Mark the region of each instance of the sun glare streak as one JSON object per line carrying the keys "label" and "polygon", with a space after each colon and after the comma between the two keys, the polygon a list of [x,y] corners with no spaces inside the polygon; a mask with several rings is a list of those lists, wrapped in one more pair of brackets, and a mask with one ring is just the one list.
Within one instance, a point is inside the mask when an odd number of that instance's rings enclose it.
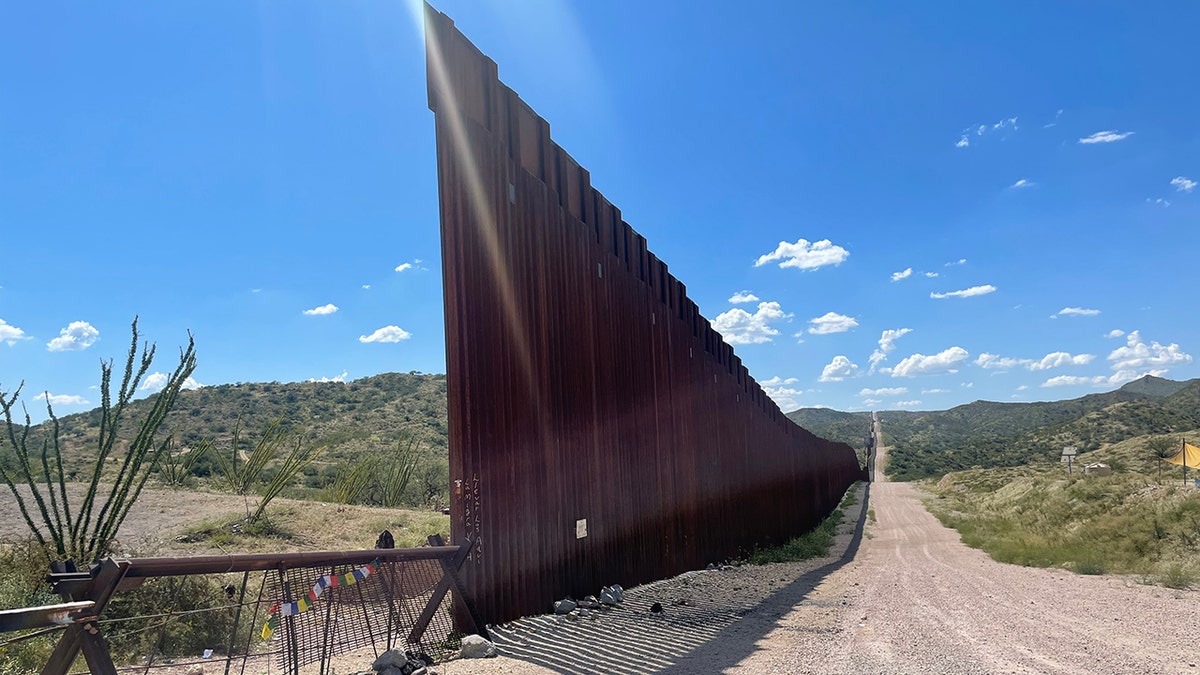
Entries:
{"label": "sun glare streak", "polygon": [[[458,102],[453,95],[454,90],[449,80],[437,31],[425,30],[425,37],[431,48],[427,50],[428,66],[439,94],[438,103],[448,109],[439,117],[445,120],[451,136],[452,150],[457,157],[467,183],[468,199],[479,231],[485,240],[491,276],[501,297],[502,309],[509,319],[504,324],[514,344],[530,399],[540,411],[542,407],[542,394],[533,375],[533,361],[529,338],[522,323],[511,276],[505,260],[502,255],[497,221],[491,209],[484,182],[477,164],[469,149],[467,134]],[[417,3],[420,19],[424,25],[424,9]]]}

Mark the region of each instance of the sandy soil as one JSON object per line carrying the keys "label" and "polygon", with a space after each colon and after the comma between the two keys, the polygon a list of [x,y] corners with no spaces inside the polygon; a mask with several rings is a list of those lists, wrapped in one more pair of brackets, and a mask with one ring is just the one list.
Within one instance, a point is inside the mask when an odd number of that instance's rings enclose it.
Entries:
{"label": "sandy soil", "polygon": [[[1173,591],[1114,576],[1079,576],[1065,571],[1027,568],[997,563],[981,552],[967,547],[926,511],[920,500],[928,497],[911,484],[878,482],[869,488],[869,506],[878,521],[860,511],[857,531],[848,526],[835,544],[834,557],[816,561],[692,574],[629,591],[625,606],[591,619],[572,621],[550,616],[528,618],[495,631],[502,656],[484,661],[452,661],[438,668],[445,674],[645,673],[1200,673],[1200,652],[1193,635],[1200,622],[1200,593]],[[670,604],[684,594],[703,599],[695,608]],[[648,614],[646,607],[655,600],[664,604],[663,614]]]}

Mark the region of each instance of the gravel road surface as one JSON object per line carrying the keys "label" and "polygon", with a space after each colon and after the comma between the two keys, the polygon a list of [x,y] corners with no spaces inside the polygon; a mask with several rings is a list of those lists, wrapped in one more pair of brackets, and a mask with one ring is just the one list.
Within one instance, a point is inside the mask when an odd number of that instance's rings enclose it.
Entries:
{"label": "gravel road surface", "polygon": [[[1200,593],[1139,584],[1124,576],[1080,576],[1061,570],[1027,568],[999,563],[961,543],[956,532],[942,526],[921,504],[926,495],[910,484],[879,482],[870,485],[868,506],[878,520],[869,519],[859,504],[836,542],[832,557],[813,561],[695,573],[629,590],[623,607],[574,621],[554,616],[531,617],[496,630],[501,657],[479,661],[455,660],[438,667],[444,674],[655,673],[1200,673]],[[654,601],[665,606],[661,614],[647,611]]]}

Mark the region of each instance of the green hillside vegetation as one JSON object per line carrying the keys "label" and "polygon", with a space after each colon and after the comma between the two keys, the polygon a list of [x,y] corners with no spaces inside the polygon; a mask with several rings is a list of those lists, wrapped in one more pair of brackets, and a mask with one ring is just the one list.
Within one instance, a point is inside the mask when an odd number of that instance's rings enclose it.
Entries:
{"label": "green hillside vegetation", "polygon": [[[404,505],[441,507],[446,501],[448,485],[446,390],[445,375],[416,373],[384,373],[350,382],[242,383],[183,390],[162,428],[177,440],[174,455],[180,464],[207,441],[212,441],[213,449],[185,468],[182,482],[188,487],[221,489],[219,453],[232,460],[234,431],[240,427],[239,458],[245,459],[268,428],[277,421],[283,431],[303,435],[307,444],[325,449],[282,494],[287,497],[328,499],[339,475],[348,475],[357,463],[370,457],[389,466],[404,461],[412,440],[416,439],[411,477],[402,500],[389,500],[388,506]],[[90,470],[100,423],[99,409],[62,417],[59,421],[68,480]],[[130,412],[136,418],[146,413],[155,396],[132,402]],[[268,483],[283,460],[283,454],[267,465],[260,482]],[[360,494],[360,501],[371,502],[372,496],[369,490]],[[49,424],[33,429],[32,437],[49,429]],[[162,466],[157,473],[167,481],[163,473],[179,467]],[[7,445],[0,439],[0,450],[9,455]]]}
{"label": "green hillside vegetation", "polygon": [[[1200,578],[1200,490],[1182,485],[1181,468],[1171,465],[1161,481],[1156,478],[1161,462],[1149,447],[1155,436],[1141,436],[1099,448],[1087,456],[1085,462],[1105,462],[1115,471],[1109,476],[1084,475],[1078,462],[1073,476],[1062,463],[1043,462],[1019,467],[968,470],[949,474],[930,487],[938,497],[927,504],[946,526],[957,528],[966,544],[983,549],[998,561],[1032,566],[1061,567],[1088,574],[1115,573],[1130,574],[1174,588],[1193,587]],[[1191,429],[1179,435],[1200,439],[1200,429]],[[1178,436],[1169,436],[1171,444],[1178,444]]]}
{"label": "green hillside vegetation", "polygon": [[[1032,462],[1056,460],[1065,446],[1076,446],[1082,455],[1110,444],[1147,434],[1176,433],[1200,427],[1200,379],[1180,383],[1147,375],[1114,391],[1062,401],[1030,403],[1002,403],[978,401],[943,411],[879,411],[889,453],[889,476],[896,481],[939,477],[949,472],[980,468],[1018,466]],[[801,409],[788,414],[791,419],[818,435],[860,446],[870,420],[870,413],[834,413],[824,409]]]}

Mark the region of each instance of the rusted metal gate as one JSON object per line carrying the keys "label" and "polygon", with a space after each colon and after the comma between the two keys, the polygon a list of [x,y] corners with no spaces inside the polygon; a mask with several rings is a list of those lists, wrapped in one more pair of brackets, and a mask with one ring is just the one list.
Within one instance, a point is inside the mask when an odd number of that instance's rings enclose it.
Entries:
{"label": "rusted metal gate", "polygon": [[447,338],[452,539],[474,538],[478,546],[463,569],[467,586],[487,622],[547,611],[555,597],[596,593],[602,584],[630,585],[671,575],[804,533],[832,510],[846,487],[864,476],[851,447],[820,439],[788,420],[687,296],[686,290],[605,197],[591,187],[589,173],[550,139],[549,124],[498,79],[496,65],[469,42],[446,16],[425,5],[429,106],[435,111]]}

